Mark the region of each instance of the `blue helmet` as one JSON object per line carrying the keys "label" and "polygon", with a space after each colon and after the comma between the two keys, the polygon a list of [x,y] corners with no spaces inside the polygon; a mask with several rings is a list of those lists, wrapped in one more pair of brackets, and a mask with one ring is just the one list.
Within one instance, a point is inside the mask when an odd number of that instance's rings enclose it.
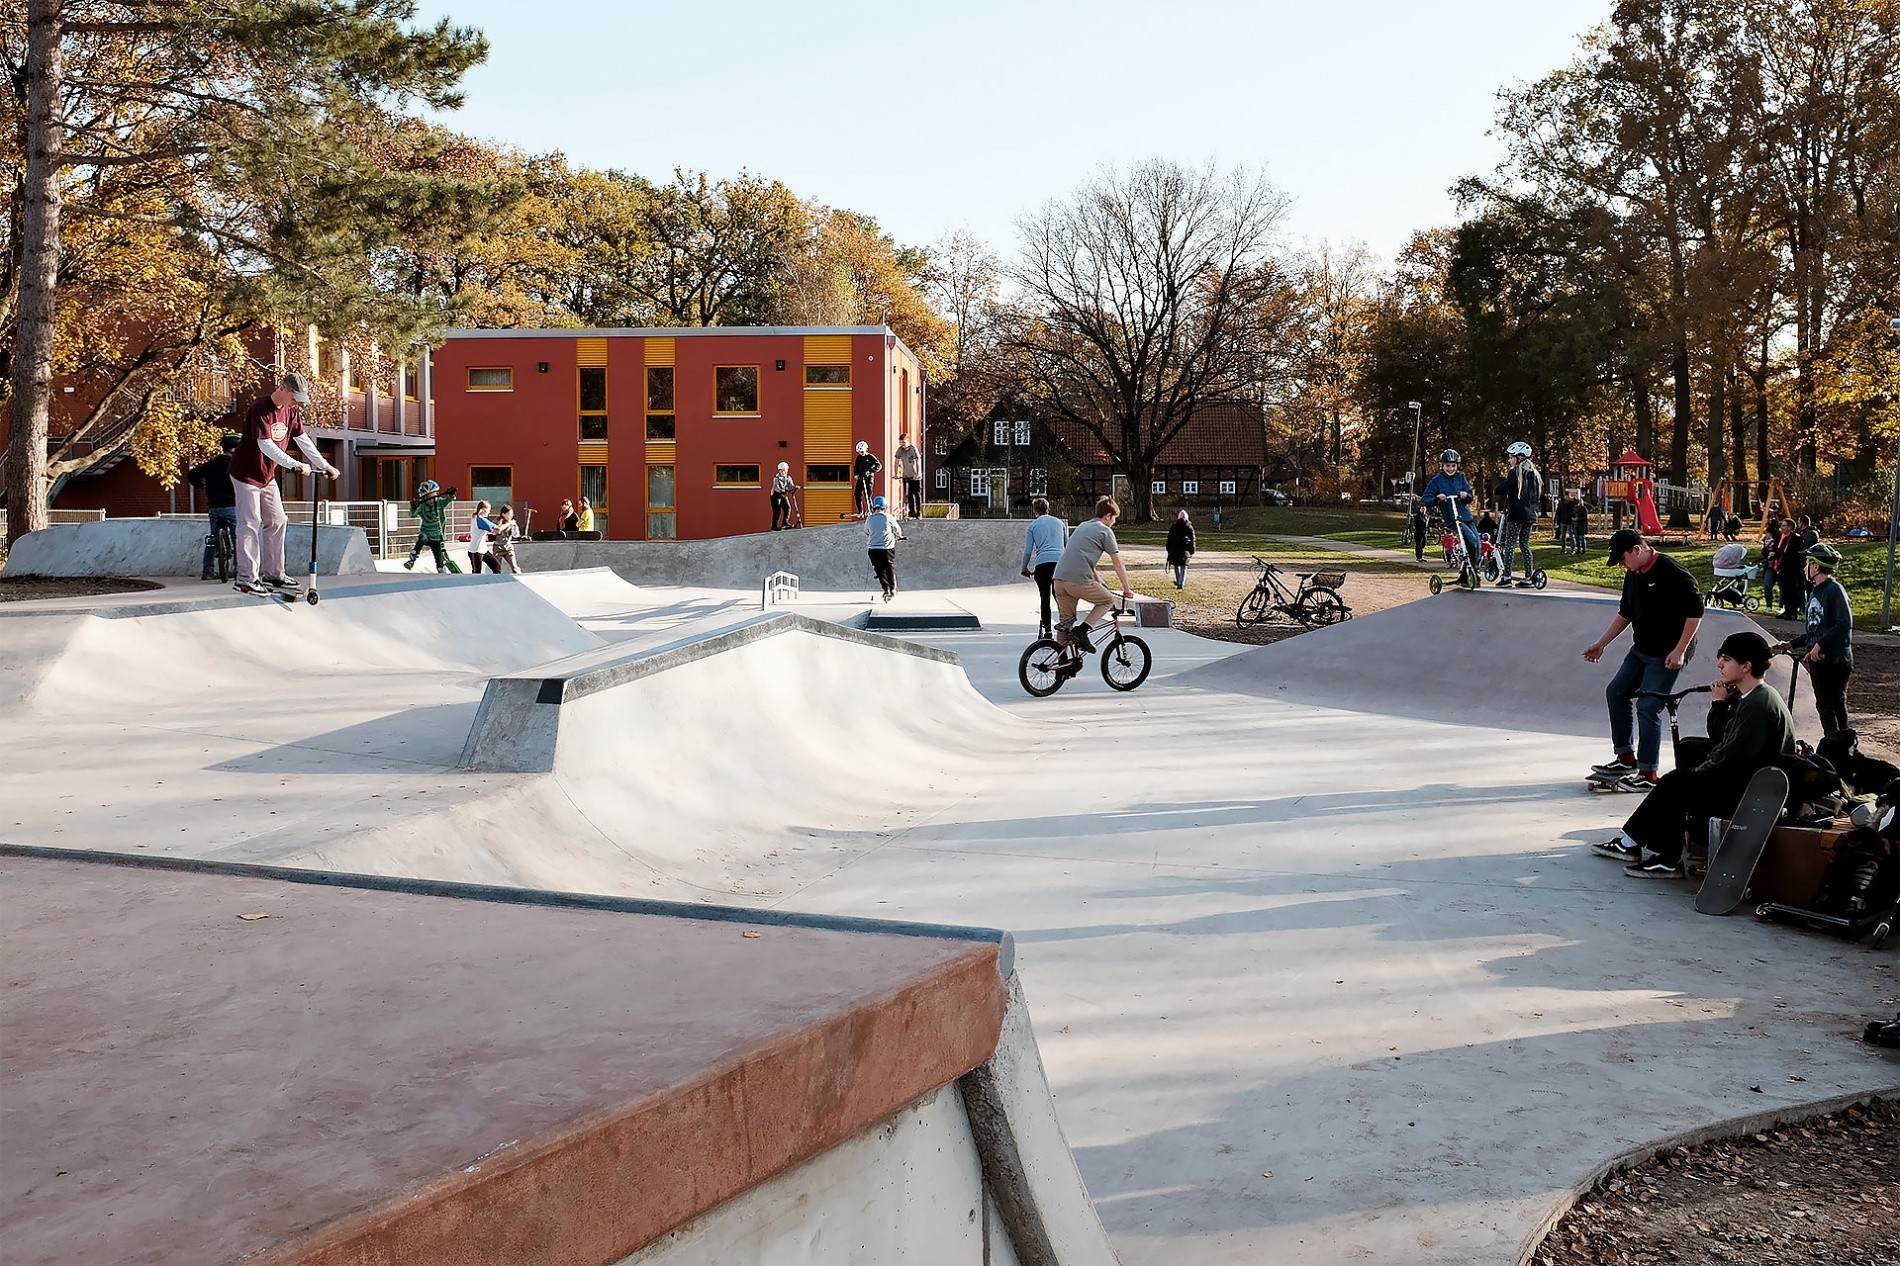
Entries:
{"label": "blue helmet", "polygon": [[881,496],[877,496],[873,498],[871,505],[873,509],[885,509],[887,505],[886,497]]}

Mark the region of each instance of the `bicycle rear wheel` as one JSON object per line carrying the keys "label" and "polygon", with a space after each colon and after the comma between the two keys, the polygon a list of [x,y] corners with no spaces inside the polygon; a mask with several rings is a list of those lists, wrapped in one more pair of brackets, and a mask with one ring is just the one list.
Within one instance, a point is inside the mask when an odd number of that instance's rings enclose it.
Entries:
{"label": "bicycle rear wheel", "polygon": [[1132,636],[1119,636],[1104,647],[1101,657],[1101,673],[1106,684],[1118,691],[1132,691],[1144,682],[1150,671],[1152,663],[1150,650],[1142,639]]}
{"label": "bicycle rear wheel", "polygon": [[220,583],[231,583],[235,570],[235,542],[233,529],[227,524],[219,523],[215,535],[215,550]]}
{"label": "bicycle rear wheel", "polygon": [[1341,622],[1349,617],[1349,611],[1338,594],[1330,590],[1318,590],[1310,595],[1306,607],[1308,623],[1315,627],[1324,627]]}
{"label": "bicycle rear wheel", "polygon": [[1236,624],[1241,627],[1260,622],[1267,618],[1271,605],[1271,597],[1264,589],[1256,587],[1243,600],[1236,612]]}
{"label": "bicycle rear wheel", "polygon": [[1035,697],[1046,697],[1055,693],[1067,678],[1062,649],[1053,639],[1039,639],[1026,648],[1019,661],[1019,680],[1026,692]]}

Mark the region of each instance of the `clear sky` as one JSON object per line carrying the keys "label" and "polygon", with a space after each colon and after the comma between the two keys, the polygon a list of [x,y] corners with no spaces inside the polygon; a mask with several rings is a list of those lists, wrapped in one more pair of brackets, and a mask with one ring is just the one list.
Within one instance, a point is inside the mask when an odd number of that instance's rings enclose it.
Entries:
{"label": "clear sky", "polygon": [[444,122],[471,134],[661,179],[676,165],[727,176],[743,169],[782,180],[800,195],[874,216],[900,243],[925,244],[961,227],[1013,255],[1015,220],[1101,167],[1156,156],[1262,167],[1294,200],[1286,228],[1290,245],[1359,240],[1388,260],[1414,230],[1454,219],[1448,187],[1463,175],[1491,170],[1502,150],[1488,134],[1499,88],[1537,78],[1573,57],[1578,37],[1608,14],[1610,0],[1090,0],[959,0],[927,6],[912,3],[598,0],[423,0],[421,11],[483,28],[493,45],[489,61],[467,78],[468,106]]}

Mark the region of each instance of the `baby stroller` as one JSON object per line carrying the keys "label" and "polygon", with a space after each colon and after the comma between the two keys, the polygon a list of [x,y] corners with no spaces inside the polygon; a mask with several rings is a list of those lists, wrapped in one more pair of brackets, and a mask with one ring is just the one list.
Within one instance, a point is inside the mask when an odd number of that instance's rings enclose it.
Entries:
{"label": "baby stroller", "polygon": [[1746,563],[1747,548],[1743,543],[1736,542],[1722,546],[1716,551],[1712,559],[1714,580],[1704,596],[1705,603],[1742,609],[1752,613],[1760,609],[1760,602],[1751,592],[1751,583],[1760,577],[1761,566]]}

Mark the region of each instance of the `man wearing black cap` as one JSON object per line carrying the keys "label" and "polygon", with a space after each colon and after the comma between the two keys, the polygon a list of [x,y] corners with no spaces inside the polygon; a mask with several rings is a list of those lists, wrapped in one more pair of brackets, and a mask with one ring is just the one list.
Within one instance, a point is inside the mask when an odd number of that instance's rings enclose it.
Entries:
{"label": "man wearing black cap", "polygon": [[1754,774],[1794,749],[1793,720],[1778,692],[1760,687],[1773,657],[1768,641],[1758,632],[1738,632],[1726,638],[1716,656],[1718,680],[1712,685],[1708,732],[1715,742],[1706,759],[1688,769],[1679,768],[1662,777],[1628,820],[1618,838],[1594,847],[1600,855],[1629,862],[1627,874],[1667,879],[1680,876],[1685,831],[1711,818],[1730,816]]}
{"label": "man wearing black cap", "polygon": [[[287,520],[275,478],[280,465],[308,475],[313,466],[322,468],[333,480],[339,476],[304,430],[299,409],[310,400],[304,378],[295,372],[284,375],[275,391],[251,404],[237,429],[241,437],[228,462],[236,509],[237,590],[258,595],[298,587],[284,573],[284,545]],[[308,465],[289,455],[284,446],[293,441],[309,461]]]}
{"label": "man wearing black cap", "polygon": [[[1598,663],[1605,649],[1627,628],[1632,630],[1632,646],[1606,689],[1615,759],[1592,768],[1591,781],[1616,790],[1642,792],[1656,785],[1660,757],[1662,704],[1657,698],[1637,698],[1638,692],[1670,693],[1691,650],[1705,610],[1696,580],[1682,566],[1647,544],[1639,533],[1625,528],[1614,533],[1609,541],[1608,562],[1624,566],[1625,573],[1619,610],[1604,634],[1581,653],[1588,663]],[[1636,740],[1632,744],[1632,710]]]}

